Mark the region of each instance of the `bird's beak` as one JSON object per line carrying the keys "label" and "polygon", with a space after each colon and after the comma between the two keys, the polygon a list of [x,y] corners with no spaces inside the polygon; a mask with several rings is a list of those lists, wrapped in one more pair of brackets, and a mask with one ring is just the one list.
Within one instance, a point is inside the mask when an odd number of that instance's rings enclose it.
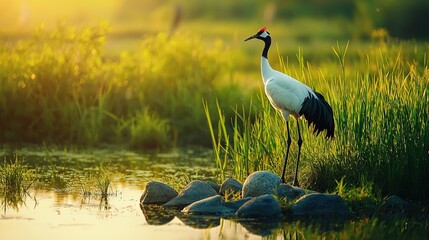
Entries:
{"label": "bird's beak", "polygon": [[258,35],[254,35],[252,36],[251,36],[245,39],[244,42],[252,39],[256,37]]}

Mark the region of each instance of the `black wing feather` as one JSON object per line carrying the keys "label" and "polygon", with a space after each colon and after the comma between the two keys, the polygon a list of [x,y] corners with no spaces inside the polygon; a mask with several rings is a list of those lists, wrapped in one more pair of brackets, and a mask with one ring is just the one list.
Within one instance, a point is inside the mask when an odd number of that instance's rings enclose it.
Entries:
{"label": "black wing feather", "polygon": [[333,116],[333,112],[331,107],[320,93],[314,91],[312,92],[318,97],[316,98],[313,94],[309,92],[308,96],[304,100],[301,106],[301,111],[300,109],[299,115],[303,115],[308,122],[309,127],[312,123],[314,127],[313,132],[318,136],[322,131],[327,130],[326,137],[329,138],[334,138],[334,128],[335,128]]}

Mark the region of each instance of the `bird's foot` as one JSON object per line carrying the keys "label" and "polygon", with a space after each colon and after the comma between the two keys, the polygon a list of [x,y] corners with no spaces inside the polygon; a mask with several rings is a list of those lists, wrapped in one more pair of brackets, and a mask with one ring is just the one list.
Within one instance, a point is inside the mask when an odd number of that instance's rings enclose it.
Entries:
{"label": "bird's foot", "polygon": [[292,182],[292,186],[300,187],[299,186],[298,179],[297,181],[296,179]]}

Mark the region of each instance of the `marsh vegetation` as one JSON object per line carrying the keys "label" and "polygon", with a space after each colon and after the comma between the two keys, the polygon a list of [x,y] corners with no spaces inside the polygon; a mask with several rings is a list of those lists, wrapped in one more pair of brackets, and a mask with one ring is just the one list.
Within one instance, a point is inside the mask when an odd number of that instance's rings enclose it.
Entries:
{"label": "marsh vegetation", "polygon": [[[0,15],[0,22],[5,23],[0,37],[0,141],[7,152],[33,144],[43,146],[43,154],[58,146],[76,154],[83,149],[109,148],[159,152],[196,146],[213,150],[206,160],[217,167],[207,175],[219,181],[232,176],[242,181],[252,171],[267,170],[280,173],[286,144],[285,126],[281,117],[272,108],[264,95],[259,70],[259,59],[262,46],[258,43],[242,44],[243,39],[257,30],[263,23],[273,36],[273,46],[269,56],[273,67],[292,76],[324,94],[333,109],[336,126],[336,139],[328,140],[314,136],[311,128],[303,127],[304,147],[300,169],[302,187],[325,192],[335,192],[356,203],[356,209],[368,198],[376,202],[387,196],[398,195],[427,209],[429,164],[429,71],[427,31],[415,23],[427,7],[426,1],[415,0],[404,3],[394,0],[388,1],[382,6],[366,1],[321,1],[313,2],[291,1],[288,6],[274,1],[268,4],[258,1],[240,1],[229,3],[189,1],[179,5],[174,1],[138,1],[124,0],[106,4],[97,12],[70,7],[68,14],[81,11],[80,20],[56,21],[43,24],[36,21],[18,26],[5,17]],[[69,181],[61,170],[67,165],[76,167],[72,156],[67,164],[55,157],[42,159],[46,177],[29,178],[38,169],[36,163],[27,168],[27,158],[17,160],[9,154],[2,154],[9,156],[1,161],[2,196],[17,196],[17,208],[22,205],[28,189],[49,183],[56,189],[70,188]],[[73,187],[83,194],[108,197],[117,194],[115,181],[117,170],[92,161],[83,177],[66,172],[79,181],[73,181]],[[366,237],[390,226],[406,225],[404,218],[392,224],[370,219],[367,224],[347,228],[345,235]],[[183,185],[195,176],[187,175],[178,161],[168,165],[172,170],[166,174],[168,181]],[[172,30],[172,11],[181,14],[180,23]],[[108,18],[107,22],[88,24],[84,19]],[[12,4],[0,3],[15,12],[19,7]],[[43,19],[43,14],[33,14],[33,19]],[[81,5],[90,6],[100,4],[95,1]],[[291,154],[296,154],[296,146],[292,143]],[[140,7],[149,14],[139,14]],[[398,236],[399,232],[392,232],[390,236]],[[123,169],[128,164],[115,166]],[[292,172],[287,171],[290,180]]]}

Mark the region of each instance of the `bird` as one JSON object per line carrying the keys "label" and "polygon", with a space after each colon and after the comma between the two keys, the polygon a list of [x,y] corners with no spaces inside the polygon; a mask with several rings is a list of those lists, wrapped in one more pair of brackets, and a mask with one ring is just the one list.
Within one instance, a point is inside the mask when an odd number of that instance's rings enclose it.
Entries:
{"label": "bird", "polygon": [[294,186],[299,186],[298,177],[298,169],[301,152],[301,147],[303,143],[300,130],[299,121],[301,117],[305,118],[309,127],[313,124],[313,132],[317,137],[321,132],[326,130],[326,138],[330,139],[334,138],[334,131],[335,127],[332,108],[321,93],[317,92],[308,86],[292,77],[273,69],[270,65],[268,59],[268,53],[271,43],[271,36],[266,27],[262,27],[257,33],[245,39],[244,42],[253,39],[257,39],[262,40],[265,44],[262,52],[261,63],[261,72],[265,93],[271,105],[280,112],[285,122],[287,134],[287,145],[281,179],[282,182],[285,183],[285,174],[291,141],[289,126],[289,119],[290,115],[294,117],[296,122],[298,137],[297,141],[298,147],[298,151],[294,177],[292,184]]}

